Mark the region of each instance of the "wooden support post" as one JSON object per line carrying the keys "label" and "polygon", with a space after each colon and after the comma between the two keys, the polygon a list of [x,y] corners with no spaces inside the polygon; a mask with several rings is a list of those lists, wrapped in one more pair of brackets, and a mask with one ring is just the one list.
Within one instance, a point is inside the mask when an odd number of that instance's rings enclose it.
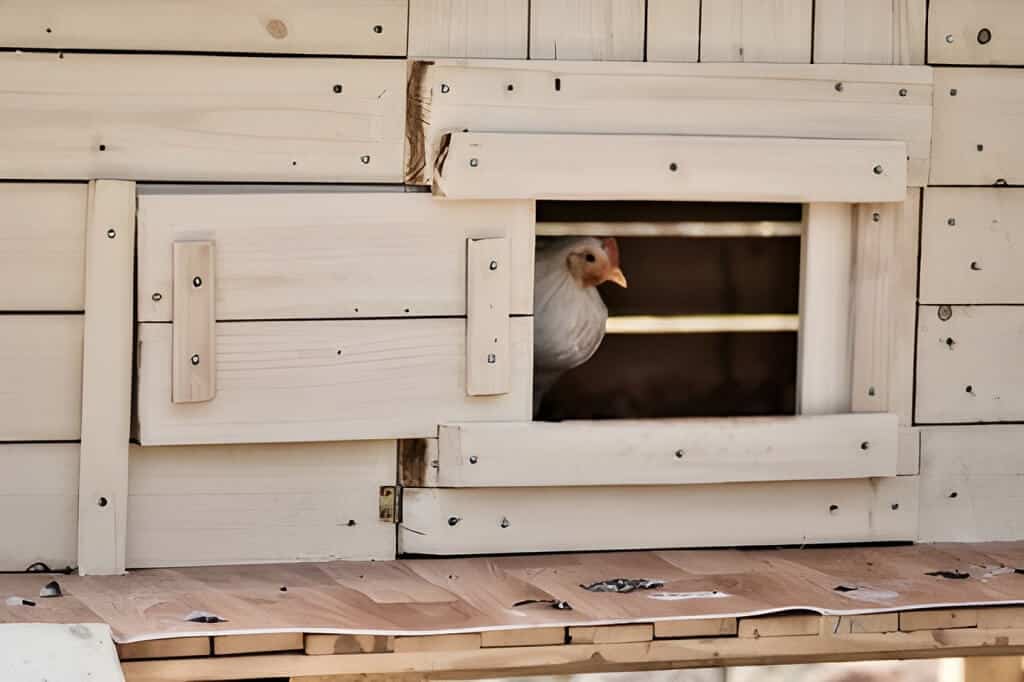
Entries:
{"label": "wooden support post", "polygon": [[214,244],[209,241],[175,242],[173,246],[173,311],[172,402],[177,403],[212,401],[216,393],[215,305]]}
{"label": "wooden support post", "polygon": [[852,372],[850,327],[851,309],[851,286],[853,243],[853,208],[850,204],[834,203],[804,205],[804,227],[801,246],[800,299],[800,327],[798,345],[797,412],[801,414],[825,414],[850,412],[851,408],[851,390]]}
{"label": "wooden support post", "polygon": [[511,359],[509,353],[510,323],[510,278],[511,264],[507,238],[491,238],[487,239],[471,239],[467,241],[467,343],[466,366],[467,396],[495,395],[509,393],[511,384]]}
{"label": "wooden support post", "polygon": [[81,448],[79,483],[78,564],[80,574],[117,574],[125,571],[125,550],[133,343],[132,330],[133,308],[133,274],[136,200],[134,182],[98,180],[90,183],[86,232],[85,311],[83,357]]}

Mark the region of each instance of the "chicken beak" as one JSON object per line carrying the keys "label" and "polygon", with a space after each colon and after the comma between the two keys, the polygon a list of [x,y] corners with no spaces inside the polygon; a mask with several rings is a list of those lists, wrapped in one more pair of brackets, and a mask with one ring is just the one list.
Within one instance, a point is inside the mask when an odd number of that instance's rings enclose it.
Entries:
{"label": "chicken beak", "polygon": [[613,282],[623,288],[627,288],[627,281],[625,275],[619,267],[613,267],[609,272],[605,280]]}

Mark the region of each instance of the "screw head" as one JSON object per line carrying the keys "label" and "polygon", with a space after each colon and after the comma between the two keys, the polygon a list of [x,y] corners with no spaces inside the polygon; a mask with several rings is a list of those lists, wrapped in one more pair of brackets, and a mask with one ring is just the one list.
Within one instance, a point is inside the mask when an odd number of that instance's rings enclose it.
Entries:
{"label": "screw head", "polygon": [[490,364],[496,364],[496,354],[492,353],[491,353],[487,355],[487,363]]}
{"label": "screw head", "polygon": [[973,271],[980,271],[983,269],[977,261],[972,261],[970,264],[970,269]]}
{"label": "screw head", "polygon": [[112,228],[111,228],[107,230],[106,235],[108,239],[114,239],[116,236],[116,231]]}
{"label": "screw head", "polygon": [[951,217],[947,219],[947,225],[952,227],[956,226],[957,222],[955,217]]}
{"label": "screw head", "polygon": [[450,86],[446,83],[442,83],[440,86],[440,90],[442,94],[446,94],[450,92]]}
{"label": "screw head", "polygon": [[948,44],[952,44],[954,41],[954,36],[951,34],[946,34],[945,37],[945,42]]}
{"label": "screw head", "polygon": [[682,459],[685,455],[685,450],[681,449],[677,449],[674,454],[677,459]]}
{"label": "screw head", "polygon": [[870,442],[868,441],[863,441],[860,445],[860,449],[864,451],[866,451],[870,449]]}
{"label": "screw head", "polygon": [[98,498],[97,502],[98,506],[102,507],[106,507],[108,504],[108,499],[102,496]]}
{"label": "screw head", "polygon": [[193,354],[190,359],[191,364],[194,366],[198,366],[200,363],[200,356],[197,354]]}
{"label": "screw head", "polygon": [[461,520],[460,518],[455,516],[450,516],[447,520],[448,525],[452,527],[456,526]]}
{"label": "screw head", "polygon": [[676,162],[671,162],[669,165],[669,169],[671,172],[675,172],[678,170],[678,166]]}
{"label": "screw head", "polygon": [[989,28],[982,28],[977,35],[977,39],[978,43],[983,45],[989,43],[992,38],[992,34]]}
{"label": "screw head", "polygon": [[377,34],[381,34],[383,32],[383,28],[382,25],[375,25],[373,28],[373,32]]}
{"label": "screw head", "polygon": [[154,302],[158,302],[162,300],[162,294],[159,292],[154,292],[151,297]]}
{"label": "screw head", "polygon": [[880,213],[876,212],[872,213],[872,221],[878,223],[876,222],[880,222]]}
{"label": "screw head", "polygon": [[343,86],[340,84],[335,84],[333,87],[333,92],[337,94],[339,94],[343,92]]}
{"label": "screw head", "polygon": [[473,455],[469,457],[469,462],[472,464],[476,464],[478,461],[478,457],[474,455]]}
{"label": "screw head", "polygon": [[498,268],[498,264],[495,260],[491,260],[489,264],[489,269],[492,271],[496,271]]}
{"label": "screw head", "polygon": [[193,287],[195,288],[199,288],[202,286],[203,282],[202,278],[198,276],[195,276],[192,281]]}
{"label": "screw head", "polygon": [[360,160],[362,164],[367,165],[370,163],[371,159],[370,155],[364,155],[360,157]]}
{"label": "screw head", "polygon": [[876,394],[876,390],[874,386],[870,386],[867,392],[869,396],[874,397]]}
{"label": "screw head", "polygon": [[831,514],[833,514],[837,513],[839,509],[838,505],[832,504],[830,504],[828,509]]}
{"label": "screw head", "polygon": [[505,517],[503,517],[500,522],[500,527],[504,529],[505,528],[509,528],[510,524],[509,520]]}
{"label": "screw head", "polygon": [[949,90],[950,97],[951,96],[957,96],[958,94],[958,90],[955,88],[953,88]]}
{"label": "screw head", "polygon": [[480,161],[476,158],[471,158],[469,161],[469,166],[472,167],[478,167]]}
{"label": "screw head", "polygon": [[876,175],[882,175],[884,171],[884,167],[881,165],[876,165],[873,169],[873,173]]}
{"label": "screw head", "polygon": [[952,311],[950,305],[940,305],[937,312],[938,318],[942,321],[948,321],[952,315]]}
{"label": "screw head", "polygon": [[899,96],[902,97],[906,97],[908,94],[908,90],[905,88],[901,88],[898,92]]}
{"label": "screw head", "polygon": [[843,92],[844,86],[842,82],[836,82],[834,86],[835,91],[839,92]]}

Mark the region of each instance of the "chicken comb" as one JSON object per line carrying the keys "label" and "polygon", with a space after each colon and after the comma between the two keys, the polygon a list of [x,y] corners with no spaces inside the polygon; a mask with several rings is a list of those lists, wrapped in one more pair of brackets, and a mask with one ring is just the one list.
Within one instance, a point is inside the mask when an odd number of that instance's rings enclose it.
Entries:
{"label": "chicken comb", "polygon": [[612,267],[620,267],[620,257],[619,248],[616,240],[613,236],[601,239],[602,247],[608,255],[610,263]]}

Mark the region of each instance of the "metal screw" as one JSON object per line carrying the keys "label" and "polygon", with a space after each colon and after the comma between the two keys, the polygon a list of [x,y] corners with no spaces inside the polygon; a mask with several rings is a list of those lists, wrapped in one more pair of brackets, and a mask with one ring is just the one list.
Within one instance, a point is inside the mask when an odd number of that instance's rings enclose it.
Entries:
{"label": "metal screw", "polygon": [[867,391],[868,395],[872,397],[876,395],[876,390],[874,386],[870,386]]}
{"label": "metal screw", "polygon": [[378,34],[380,34],[384,31],[382,25],[376,25],[373,27],[373,31]]}
{"label": "metal screw", "polygon": [[956,218],[952,217],[951,217],[947,219],[947,225],[952,227],[957,225],[955,224],[957,224]]}
{"label": "metal screw", "polygon": [[447,83],[442,83],[440,87],[440,90],[442,94],[446,94],[450,92],[450,87]]}
{"label": "metal screw", "polygon": [[973,271],[978,271],[982,270],[982,267],[976,262],[978,261],[972,261],[970,264],[970,269]]}
{"label": "metal screw", "polygon": [[940,305],[937,312],[938,318],[942,321],[948,321],[952,315],[952,311],[950,305]]}
{"label": "metal screw", "polygon": [[954,41],[954,36],[951,34],[947,34],[945,37],[945,42],[951,45]]}
{"label": "metal screw", "polygon": [[105,497],[99,497],[97,501],[98,506],[103,507],[107,506],[108,504],[108,499]]}
{"label": "metal screw", "polygon": [[685,450],[681,449],[679,449],[675,451],[675,456],[678,460],[683,458],[685,454]]}
{"label": "metal screw", "polygon": [[163,299],[162,298],[162,294],[158,292],[154,292],[151,297],[154,302],[158,302]]}
{"label": "metal screw", "polygon": [[884,170],[883,166],[879,165],[875,165],[873,169],[874,174],[879,175],[883,174]]}
{"label": "metal screw", "polygon": [[947,337],[945,340],[945,344],[946,344],[948,348],[952,349],[956,342],[955,341],[952,337]]}
{"label": "metal screw", "polygon": [[834,86],[835,91],[839,92],[843,92],[844,86],[842,82],[836,82]]}
{"label": "metal screw", "polygon": [[99,144],[98,147],[99,151],[106,151],[106,145],[104,144]]}
{"label": "metal screw", "polygon": [[972,385],[967,385],[965,388],[965,392],[969,394],[974,394],[974,390]]}
{"label": "metal screw", "polygon": [[1008,184],[1006,180],[1002,178],[1000,178],[996,180],[994,184],[998,186],[1004,186]]}
{"label": "metal screw", "polygon": [[904,97],[908,96],[908,90],[905,88],[901,88],[899,91],[899,96]]}
{"label": "metal screw", "polygon": [[872,221],[875,222],[880,222],[880,213],[876,212],[875,211],[872,215]]}
{"label": "metal screw", "polygon": [[199,288],[201,287],[203,282],[201,277],[197,276],[195,276],[192,281],[193,287],[195,288]]}
{"label": "metal screw", "polygon": [[982,144],[978,144],[977,143],[976,148],[978,152],[982,152],[984,149],[984,145]]}
{"label": "metal screw", "polygon": [[496,354],[492,353],[491,353],[487,355],[487,363],[490,364],[496,364]]}
{"label": "metal screw", "polygon": [[892,504],[891,505],[891,510],[895,511],[898,510],[900,505],[898,503],[894,503]]}
{"label": "metal screw", "polygon": [[360,157],[361,162],[365,165],[369,164],[371,159],[370,155],[364,155]]}
{"label": "metal screw", "polygon": [[669,170],[673,172],[675,172],[679,169],[677,163],[673,162],[669,164]]}
{"label": "metal screw", "polygon": [[477,167],[479,164],[479,160],[476,158],[470,158],[469,163],[470,167]]}
{"label": "metal screw", "polygon": [[509,82],[506,86],[506,90],[509,92],[513,92],[514,90],[514,84]]}
{"label": "metal screw", "polygon": [[977,35],[977,39],[978,43],[983,45],[989,43],[992,37],[991,31],[987,28],[982,28]]}
{"label": "metal screw", "polygon": [[955,88],[951,88],[949,92],[950,96],[957,96],[958,92],[959,91]]}
{"label": "metal screw", "polygon": [[869,449],[870,447],[870,442],[868,441],[863,441],[860,445],[860,449],[865,451]]}
{"label": "metal screw", "polygon": [[491,260],[489,264],[489,268],[492,272],[493,271],[497,270],[498,266],[498,264],[495,260]]}
{"label": "metal screw", "polygon": [[510,524],[509,520],[505,517],[503,517],[500,522],[500,527],[504,529],[505,528],[509,528]]}
{"label": "metal screw", "polygon": [[192,365],[197,367],[200,363],[200,358],[198,354],[193,354],[190,359]]}
{"label": "metal screw", "polygon": [[107,230],[106,235],[109,239],[114,239],[116,236],[116,231],[112,228],[111,228]]}
{"label": "metal screw", "polygon": [[839,509],[838,505],[833,504],[829,506],[829,512],[833,514],[835,514]]}
{"label": "metal screw", "polygon": [[948,495],[949,498],[954,499],[958,497],[958,492],[956,491],[951,491]]}
{"label": "metal screw", "polygon": [[447,522],[449,526],[453,527],[458,524],[461,520],[459,517],[452,516],[448,518]]}
{"label": "metal screw", "polygon": [[340,84],[335,84],[333,87],[333,92],[337,94],[339,94],[343,92],[343,86]]}
{"label": "metal screw", "polygon": [[469,462],[472,464],[476,464],[478,461],[478,457],[474,455],[473,455],[469,457]]}

